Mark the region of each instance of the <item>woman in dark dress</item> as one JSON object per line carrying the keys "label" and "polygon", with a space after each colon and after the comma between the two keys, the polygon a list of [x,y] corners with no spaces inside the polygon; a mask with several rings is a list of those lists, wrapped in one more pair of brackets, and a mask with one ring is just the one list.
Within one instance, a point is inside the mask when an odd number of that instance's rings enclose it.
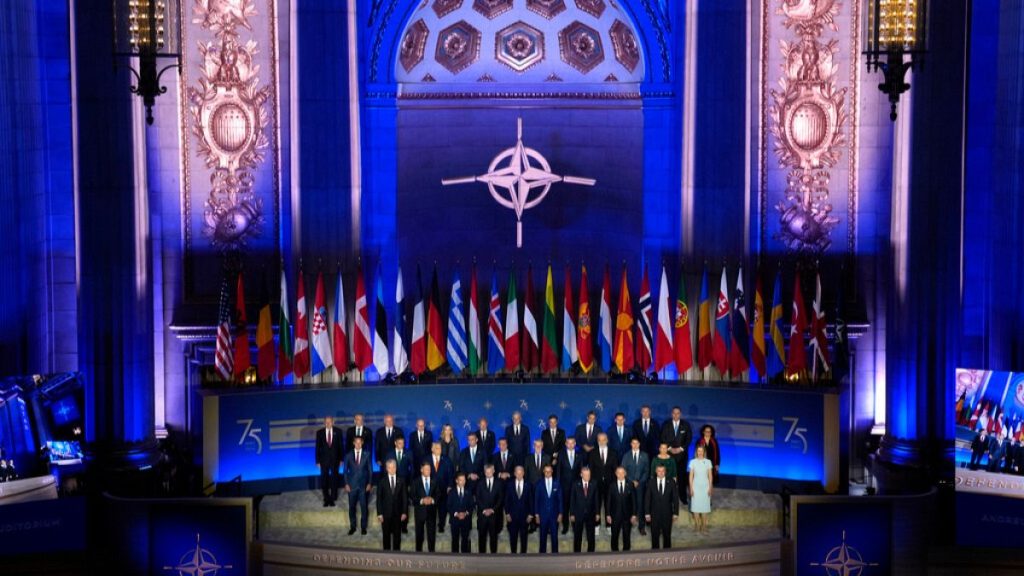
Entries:
{"label": "woman in dark dress", "polygon": [[447,456],[452,464],[453,469],[458,467],[460,456],[460,448],[458,439],[455,437],[453,427],[449,424],[445,424],[442,429],[441,433],[440,442],[442,451],[442,455]]}
{"label": "woman in dark dress", "polygon": [[716,437],[715,428],[709,424],[705,424],[701,429],[700,436],[697,441],[696,446],[704,446],[706,457],[713,464],[712,473],[713,481],[717,483],[719,474],[720,458],[720,449]]}

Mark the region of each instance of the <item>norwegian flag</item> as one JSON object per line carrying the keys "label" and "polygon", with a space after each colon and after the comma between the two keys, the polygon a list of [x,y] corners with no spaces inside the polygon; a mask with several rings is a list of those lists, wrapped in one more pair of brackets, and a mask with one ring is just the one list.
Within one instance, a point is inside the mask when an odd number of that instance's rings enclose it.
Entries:
{"label": "norwegian flag", "polygon": [[231,332],[232,328],[231,309],[229,299],[229,288],[226,276],[222,282],[219,301],[219,312],[215,353],[215,369],[221,379],[227,381],[231,379],[233,371],[233,352]]}
{"label": "norwegian flag", "polygon": [[647,373],[651,366],[653,354],[652,308],[651,297],[647,266],[644,265],[640,295],[638,303],[640,310],[638,329],[640,341],[637,353],[637,364],[643,373]]}

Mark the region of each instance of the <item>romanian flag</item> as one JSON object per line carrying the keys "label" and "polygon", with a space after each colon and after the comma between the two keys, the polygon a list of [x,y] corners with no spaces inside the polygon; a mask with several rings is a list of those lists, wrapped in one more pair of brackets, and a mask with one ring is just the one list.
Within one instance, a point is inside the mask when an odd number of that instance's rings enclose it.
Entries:
{"label": "romanian flag", "polygon": [[515,270],[510,271],[506,300],[506,316],[504,342],[505,370],[511,374],[520,369],[520,345],[519,322],[517,291],[515,280]]}
{"label": "romanian flag", "polygon": [[544,300],[542,343],[541,348],[541,372],[546,373],[553,373],[557,371],[558,367],[557,340],[554,305],[553,280],[551,266],[549,265],[547,271]]}
{"label": "romanian flag", "polygon": [[713,351],[711,331],[711,304],[708,292],[707,275],[707,270],[705,266],[702,276],[699,306],[698,333],[698,366],[702,371],[712,363]]}
{"label": "romanian flag", "polygon": [[751,381],[766,376],[766,357],[765,334],[764,311],[764,304],[761,275],[759,269],[755,284],[755,295],[753,311],[753,346],[751,354],[752,366],[757,376],[752,375]]}
{"label": "romanian flag", "polygon": [[794,287],[794,293],[791,320],[790,342],[788,360],[786,366],[786,372],[787,378],[804,378],[807,368],[804,333],[808,326],[800,283],[800,275],[798,269],[795,274]]}
{"label": "romanian flag", "polygon": [[251,364],[246,311],[245,306],[243,276],[240,271],[238,276],[235,309],[235,326],[233,368],[233,377],[240,381]]}
{"label": "romanian flag", "polygon": [[441,311],[439,306],[440,296],[436,265],[435,265],[432,276],[430,297],[428,305],[427,318],[426,361],[427,369],[431,371],[436,370],[445,363],[445,346]]}
{"label": "romanian flag", "polygon": [[626,268],[624,264],[622,275],[618,308],[615,325],[615,335],[613,351],[613,361],[620,373],[626,373],[632,370],[634,366],[634,348],[633,335],[634,321],[628,288]]}
{"label": "romanian flag", "polygon": [[258,316],[256,339],[258,354],[257,374],[260,381],[267,381],[271,379],[275,370],[275,351],[272,326],[272,319],[269,292],[266,288],[265,277],[261,293],[261,305]]}
{"label": "romanian flag", "polygon": [[591,311],[589,306],[588,285],[586,266],[582,266],[579,300],[579,310],[577,322],[577,348],[580,366],[583,373],[589,373],[593,367],[593,352],[592,329]]}
{"label": "romanian flag", "polygon": [[731,340],[730,331],[730,324],[731,304],[728,296],[727,279],[727,268],[723,266],[715,313],[715,327],[713,339],[713,362],[724,379],[729,375],[729,345]]}
{"label": "romanian flag", "polygon": [[782,327],[783,309],[781,299],[781,269],[777,274],[773,288],[773,297],[770,320],[770,340],[767,351],[767,363],[766,374],[769,378],[774,377],[783,371],[786,364],[786,357]]}
{"label": "romanian flag", "polygon": [[280,354],[278,360],[278,377],[279,381],[283,381],[287,375],[291,373],[292,369],[292,352],[293,348],[289,306],[286,273],[282,265],[281,278],[279,316],[279,330]]}
{"label": "romanian flag", "polygon": [[673,341],[677,373],[680,378],[693,366],[693,360],[692,339],[684,270],[681,267],[675,309],[674,330]]}

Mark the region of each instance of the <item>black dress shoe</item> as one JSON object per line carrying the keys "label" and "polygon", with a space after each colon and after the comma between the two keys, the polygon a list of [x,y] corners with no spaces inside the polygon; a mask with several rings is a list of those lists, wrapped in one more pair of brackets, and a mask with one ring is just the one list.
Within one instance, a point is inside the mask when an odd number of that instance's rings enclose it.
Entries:
{"label": "black dress shoe", "polygon": [[402,531],[403,534],[408,534],[408,530],[407,528],[403,528]]}
{"label": "black dress shoe", "polygon": [[336,505],[335,501],[331,500],[329,504],[330,507],[335,507]]}
{"label": "black dress shoe", "polygon": [[352,528],[349,529],[348,534],[350,536],[354,534],[356,530],[353,526]]}
{"label": "black dress shoe", "polygon": [[640,535],[645,536],[647,535],[646,529],[642,528],[641,527],[640,532],[639,530]]}
{"label": "black dress shoe", "polygon": [[323,507],[328,507],[330,505],[329,501],[325,500],[323,503]]}
{"label": "black dress shoe", "polygon": [[443,526],[439,526],[437,530],[438,533],[442,533],[443,534],[445,530],[445,527]]}
{"label": "black dress shoe", "polygon": [[566,535],[568,531],[568,529],[567,528],[563,528],[561,531],[561,535]]}
{"label": "black dress shoe", "polygon": [[361,535],[364,535],[364,537],[367,533],[367,529],[365,528],[364,527],[361,531]]}

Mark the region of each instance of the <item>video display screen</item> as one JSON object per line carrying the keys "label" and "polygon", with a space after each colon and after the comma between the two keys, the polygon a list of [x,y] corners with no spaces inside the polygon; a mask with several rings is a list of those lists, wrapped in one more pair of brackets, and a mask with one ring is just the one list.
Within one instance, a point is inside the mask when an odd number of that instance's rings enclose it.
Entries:
{"label": "video display screen", "polygon": [[958,544],[967,546],[990,547],[1024,547],[1024,499],[1024,372],[1018,372],[957,369],[955,376],[955,402],[952,417],[955,430],[955,476]]}

